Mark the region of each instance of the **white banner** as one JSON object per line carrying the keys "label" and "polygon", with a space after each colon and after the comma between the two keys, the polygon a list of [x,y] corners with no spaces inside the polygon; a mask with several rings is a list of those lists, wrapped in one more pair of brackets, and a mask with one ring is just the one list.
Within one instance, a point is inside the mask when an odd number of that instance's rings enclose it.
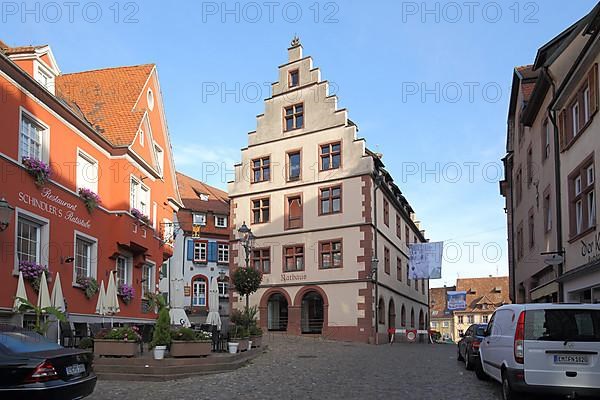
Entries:
{"label": "white banner", "polygon": [[421,243],[408,245],[410,249],[409,270],[409,275],[410,279],[441,279],[442,260],[443,246],[443,242],[435,242],[433,243]]}

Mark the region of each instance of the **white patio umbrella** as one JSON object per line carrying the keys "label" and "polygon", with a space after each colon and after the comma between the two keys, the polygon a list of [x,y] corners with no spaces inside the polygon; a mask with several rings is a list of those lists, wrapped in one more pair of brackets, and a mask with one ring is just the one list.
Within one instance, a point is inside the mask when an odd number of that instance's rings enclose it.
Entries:
{"label": "white patio umbrella", "polygon": [[106,304],[106,293],[104,283],[102,279],[99,291],[97,303],[96,308],[96,314],[98,314],[102,316],[102,323],[104,323],[104,317],[107,313],[106,307],[105,302]]}
{"label": "white patio umbrella", "polygon": [[20,307],[23,303],[19,298],[24,298],[22,299],[28,300],[24,282],[24,280],[22,272],[19,272],[19,275],[17,289],[14,302],[13,309],[14,312],[18,312],[18,311]]}
{"label": "white patio umbrella", "polygon": [[108,287],[106,292],[105,305],[107,313],[111,315],[111,328],[113,324],[113,318],[114,314],[120,313],[120,308],[117,293],[117,289],[116,285],[113,271],[111,271],[109,277]]}
{"label": "white patio umbrella", "polygon": [[[66,312],[65,301],[63,294],[59,272],[57,272],[52,292],[51,297],[51,305],[57,309],[62,312]],[[57,321],[57,341],[60,345],[60,321]]]}
{"label": "white patio umbrella", "polygon": [[207,317],[206,324],[211,325],[216,325],[218,330],[221,330],[221,320],[219,312],[219,293],[217,279],[216,277],[212,277],[209,289],[209,313]]}
{"label": "white patio umbrella", "polygon": [[40,281],[38,297],[37,306],[43,309],[52,305],[51,303],[49,290],[46,278],[46,274],[44,270],[41,275],[41,279]]}

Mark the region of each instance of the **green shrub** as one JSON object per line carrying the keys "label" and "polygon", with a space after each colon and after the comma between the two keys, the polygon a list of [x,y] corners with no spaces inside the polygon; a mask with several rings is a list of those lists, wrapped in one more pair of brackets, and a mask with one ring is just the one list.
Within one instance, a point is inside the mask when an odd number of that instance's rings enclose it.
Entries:
{"label": "green shrub", "polygon": [[170,316],[167,308],[162,308],[159,312],[159,314],[156,325],[154,330],[153,337],[151,344],[150,344],[152,348],[159,346],[169,346],[171,343]]}
{"label": "green shrub", "polygon": [[193,341],[197,340],[197,335],[196,333],[193,329],[189,328],[184,327],[174,330],[171,331],[171,338],[172,340],[183,341]]}
{"label": "green shrub", "polygon": [[89,349],[93,348],[93,339],[88,337],[85,337],[81,339],[78,345],[78,348],[81,349]]}

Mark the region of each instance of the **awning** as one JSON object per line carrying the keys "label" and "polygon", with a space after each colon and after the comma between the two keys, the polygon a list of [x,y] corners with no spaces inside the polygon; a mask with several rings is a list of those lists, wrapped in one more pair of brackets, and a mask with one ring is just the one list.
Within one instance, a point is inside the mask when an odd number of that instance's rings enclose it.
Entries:
{"label": "awning", "polygon": [[530,294],[531,300],[537,300],[544,297],[551,296],[555,293],[558,293],[559,287],[558,283],[555,281],[551,282],[530,290]]}

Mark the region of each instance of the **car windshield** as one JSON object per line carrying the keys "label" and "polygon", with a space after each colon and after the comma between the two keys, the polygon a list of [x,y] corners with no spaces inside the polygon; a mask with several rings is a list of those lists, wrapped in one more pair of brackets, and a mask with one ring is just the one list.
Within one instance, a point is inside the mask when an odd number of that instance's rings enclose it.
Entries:
{"label": "car windshield", "polygon": [[600,311],[595,310],[577,309],[549,309],[545,310],[532,310],[526,312],[525,323],[525,340],[576,341],[596,342],[600,341]]}
{"label": "car windshield", "polygon": [[25,353],[61,349],[61,347],[56,343],[52,342],[40,335],[34,332],[0,332],[0,345],[4,347],[9,351],[13,353]]}

